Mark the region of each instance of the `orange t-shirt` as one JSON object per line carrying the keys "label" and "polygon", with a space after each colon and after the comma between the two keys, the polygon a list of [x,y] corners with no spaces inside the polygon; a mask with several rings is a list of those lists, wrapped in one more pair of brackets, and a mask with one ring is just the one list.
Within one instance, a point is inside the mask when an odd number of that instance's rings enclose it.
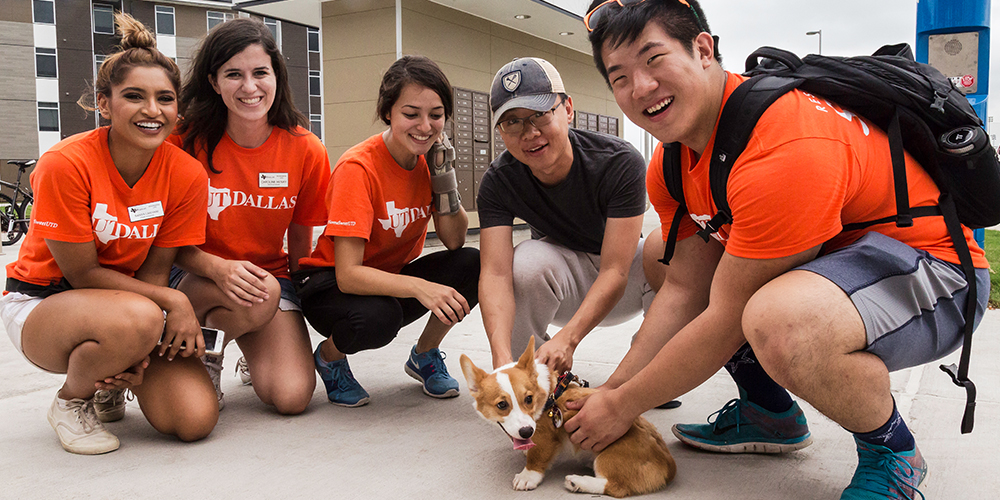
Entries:
{"label": "orange t-shirt", "polygon": [[[869,231],[877,231],[951,263],[959,262],[942,217],[915,217],[913,227],[899,229],[893,222],[845,232],[842,225],[873,220],[895,215],[895,196],[889,148],[885,133],[867,121],[819,97],[795,90],[781,97],[765,111],[751,135],[745,150],[733,166],[726,186],[734,222],[725,226],[713,236],[724,244],[728,253],[739,257],[761,259],[790,256],[821,244],[827,252],[849,245]],[[691,236],[717,212],[712,199],[709,178],[709,155],[704,154],[699,158],[685,146],[681,154],[683,190],[691,219],[683,219],[678,232],[678,240]],[[665,239],[678,204],[667,192],[662,169],[662,146],[656,150],[647,172],[647,185],[650,198],[660,217]],[[930,177],[910,155],[905,155],[910,206],[935,206],[940,192]],[[963,228],[977,269],[988,267],[983,251],[974,243],[971,230]],[[725,100],[745,78],[729,73],[724,95]],[[705,151],[711,152],[715,140],[714,131]]]}
{"label": "orange t-shirt", "polygon": [[[213,153],[213,165],[221,174],[208,170],[207,154],[201,149],[197,155],[209,176],[208,193],[209,197],[206,242],[198,247],[203,251],[226,259],[250,261],[278,277],[289,277],[288,257],[284,249],[284,236],[291,222],[308,227],[325,225],[327,218],[323,198],[330,178],[330,165],[326,149],[316,136],[298,126],[291,132],[274,126],[270,136],[262,145],[252,149],[243,148],[232,141],[228,134],[224,134]],[[180,146],[183,137],[172,135],[170,141]]]}
{"label": "orange t-shirt", "polygon": [[44,286],[58,282],[63,276],[44,239],[75,243],[95,242],[100,266],[132,276],[144,262],[151,246],[166,248],[201,244],[205,237],[205,208],[207,201],[207,178],[199,163],[174,145],[165,143],[156,150],[145,172],[133,187],[127,185],[115,166],[108,148],[108,127],[75,135],[57,144],[41,156],[30,178],[35,198],[28,232],[20,250],[18,260],[7,266],[7,276],[25,282]]}
{"label": "orange t-shirt", "polygon": [[411,172],[401,168],[392,157],[380,133],[346,151],[334,168],[326,199],[329,212],[327,226],[311,256],[299,260],[302,267],[335,267],[333,237],[359,237],[366,240],[363,258],[363,265],[398,274],[402,267],[419,256],[422,250],[432,210],[432,195],[429,169],[422,155]]}

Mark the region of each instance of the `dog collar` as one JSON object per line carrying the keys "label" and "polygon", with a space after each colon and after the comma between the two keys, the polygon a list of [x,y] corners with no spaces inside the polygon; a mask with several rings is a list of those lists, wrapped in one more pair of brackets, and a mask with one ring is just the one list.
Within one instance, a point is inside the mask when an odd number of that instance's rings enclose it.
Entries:
{"label": "dog collar", "polygon": [[589,383],[568,371],[566,371],[558,377],[556,385],[552,392],[549,396],[543,409],[553,421],[555,428],[561,428],[563,421],[561,410],[555,404],[556,400],[562,395],[571,383],[575,382],[584,388],[589,387]]}

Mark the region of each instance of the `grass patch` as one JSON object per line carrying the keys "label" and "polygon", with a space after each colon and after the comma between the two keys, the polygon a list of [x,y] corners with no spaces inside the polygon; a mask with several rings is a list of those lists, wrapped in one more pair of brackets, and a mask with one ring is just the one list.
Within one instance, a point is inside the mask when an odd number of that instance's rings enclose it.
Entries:
{"label": "grass patch", "polygon": [[989,303],[989,308],[1000,308],[1000,231],[992,230],[985,230],[985,250],[987,259],[990,263],[991,271],[990,279],[991,283],[991,287]]}

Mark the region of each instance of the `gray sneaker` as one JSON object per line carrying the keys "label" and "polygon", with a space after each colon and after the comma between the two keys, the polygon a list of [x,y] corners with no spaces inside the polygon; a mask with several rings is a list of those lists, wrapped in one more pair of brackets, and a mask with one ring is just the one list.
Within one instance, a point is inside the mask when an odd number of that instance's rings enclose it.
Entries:
{"label": "gray sneaker", "polygon": [[118,449],[120,445],[118,438],[106,430],[98,418],[94,406],[94,399],[73,399],[65,401],[62,406],[57,395],[50,408],[46,418],[57,434],[62,446],[66,451],[77,454],[92,455],[107,453]]}
{"label": "gray sneaker", "polygon": [[122,419],[125,415],[126,399],[125,389],[114,389],[112,390],[98,390],[93,398],[95,411],[98,418],[102,423],[114,422]]}
{"label": "gray sneaker", "polygon": [[221,389],[221,373],[223,361],[223,355],[212,355],[206,354],[201,357],[201,360],[205,366],[211,379],[217,394],[218,402],[220,411],[224,408],[225,404],[224,399],[224,395]]}
{"label": "gray sneaker", "polygon": [[247,361],[246,361],[245,357],[241,356],[238,361],[236,366],[236,370],[243,385],[248,386],[252,385],[252,381]]}

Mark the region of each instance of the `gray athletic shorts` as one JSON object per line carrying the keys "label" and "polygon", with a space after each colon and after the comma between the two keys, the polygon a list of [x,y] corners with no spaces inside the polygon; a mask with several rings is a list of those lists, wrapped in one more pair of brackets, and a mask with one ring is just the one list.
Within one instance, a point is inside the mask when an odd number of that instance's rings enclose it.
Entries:
{"label": "gray athletic shorts", "polygon": [[[291,280],[287,278],[277,277],[281,290],[279,304],[279,310],[284,311],[296,311],[301,312],[301,302],[297,295],[293,284]],[[180,282],[188,273],[174,265],[171,270],[168,283],[170,288],[177,289]]]}
{"label": "gray athletic shorts", "polygon": [[[797,268],[821,275],[838,285],[850,298],[862,317],[866,330],[868,351],[880,357],[890,371],[921,365],[941,358],[953,352],[963,344],[965,322],[963,312],[968,292],[967,282],[960,266],[943,261],[929,254],[879,233],[870,232],[851,245],[828,254]],[[990,293],[989,269],[976,269],[978,299],[974,325],[981,321]]]}

